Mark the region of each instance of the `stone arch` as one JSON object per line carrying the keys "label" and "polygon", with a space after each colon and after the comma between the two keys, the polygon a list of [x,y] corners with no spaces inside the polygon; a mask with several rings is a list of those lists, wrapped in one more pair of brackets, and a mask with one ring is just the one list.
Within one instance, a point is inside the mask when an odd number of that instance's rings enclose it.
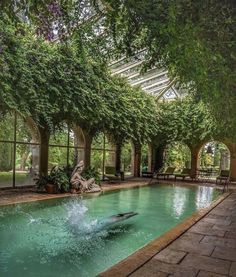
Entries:
{"label": "stone arch", "polygon": [[199,155],[200,151],[205,144],[212,141],[216,141],[223,144],[228,148],[230,155],[230,164],[231,180],[234,181],[236,180],[236,143],[233,142],[227,139],[213,138],[214,139],[210,139],[202,141],[197,144],[193,145],[190,145],[191,153],[192,157],[191,164],[191,173],[192,177],[195,177],[197,173],[197,169],[199,168]]}
{"label": "stone arch", "polygon": [[84,132],[80,126],[73,124],[71,128],[74,134],[74,144],[75,150],[74,148],[75,154],[75,159],[74,163],[78,163],[81,160],[85,161],[85,156],[86,150],[85,152],[86,142],[86,138]]}
{"label": "stone arch", "polygon": [[[165,143],[164,155],[165,165],[168,166],[172,166],[176,167],[176,169],[180,171],[181,169],[186,168],[191,168],[191,150],[188,144],[180,141],[176,141],[166,144]],[[180,151],[183,153],[181,157],[180,155],[176,157],[175,156],[175,160],[171,160],[171,159],[168,161],[170,153],[169,152],[171,148],[175,150],[177,150],[176,151],[177,156]],[[166,164],[167,160],[170,164]]]}
{"label": "stone arch", "polygon": [[30,145],[32,156],[31,158],[32,160],[32,169],[33,171],[38,173],[39,169],[40,159],[40,152],[41,142],[41,138],[40,134],[39,129],[36,123],[31,117],[28,117],[24,119],[26,125],[30,133],[31,137],[31,142],[30,140],[31,146]]}
{"label": "stone arch", "polygon": [[[226,145],[228,144],[223,141],[215,140],[210,140],[203,144],[199,150],[198,157],[198,167],[211,166],[211,167],[215,166],[219,166],[219,169],[229,169],[230,165],[230,158],[231,152],[228,146]],[[200,159],[202,158],[201,155],[205,151],[209,151],[209,157],[208,157],[210,164],[204,164],[208,161],[205,160],[201,161]],[[225,149],[223,149],[221,145],[221,151],[220,152],[219,148],[221,144]],[[202,165],[201,162],[205,162]]]}
{"label": "stone arch", "polygon": [[30,117],[26,117],[28,118],[25,118],[25,122],[28,128],[32,138],[32,142],[35,143],[41,143],[41,139],[39,129],[37,125],[34,120]]}
{"label": "stone arch", "polygon": [[84,147],[85,147],[85,136],[83,131],[81,127],[77,125],[73,125],[72,128],[73,131],[75,136],[75,143],[74,141],[75,146]]}

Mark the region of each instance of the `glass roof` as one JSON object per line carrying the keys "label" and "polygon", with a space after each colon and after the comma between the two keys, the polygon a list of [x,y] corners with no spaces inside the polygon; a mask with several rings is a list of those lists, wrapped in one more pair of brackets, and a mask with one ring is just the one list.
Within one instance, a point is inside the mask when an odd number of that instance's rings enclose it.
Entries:
{"label": "glass roof", "polygon": [[110,63],[110,68],[112,72],[112,75],[119,75],[127,78],[128,82],[133,86],[137,86],[142,88],[145,91],[155,96],[161,100],[172,100],[180,96],[180,91],[176,88],[174,80],[170,79],[168,75],[168,71],[163,68],[154,68],[150,69],[145,72],[141,71],[145,56],[145,52],[144,50],[134,57],[128,58],[122,58],[118,60],[114,61]]}

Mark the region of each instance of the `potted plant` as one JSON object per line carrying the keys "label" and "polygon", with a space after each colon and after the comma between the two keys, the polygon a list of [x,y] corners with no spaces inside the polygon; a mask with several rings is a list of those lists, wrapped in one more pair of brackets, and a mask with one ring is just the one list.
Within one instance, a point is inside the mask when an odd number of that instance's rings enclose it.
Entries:
{"label": "potted plant", "polygon": [[47,193],[63,193],[69,191],[70,185],[70,177],[68,173],[68,169],[65,167],[60,167],[56,166],[52,168],[50,172],[47,176],[43,175],[39,176],[36,180],[36,185],[39,190],[46,190]]}
{"label": "potted plant", "polygon": [[67,169],[66,167],[62,167],[56,166],[54,167],[53,167],[50,173],[50,177],[52,181],[52,182],[56,187],[58,192],[64,193],[65,192],[69,191],[70,185],[70,177],[67,171]]}
{"label": "potted plant", "polygon": [[35,182],[36,186],[39,191],[44,191],[45,189],[47,193],[56,193],[56,188],[51,177],[50,178],[50,174],[46,176],[45,175],[37,176],[39,177],[35,178]]}

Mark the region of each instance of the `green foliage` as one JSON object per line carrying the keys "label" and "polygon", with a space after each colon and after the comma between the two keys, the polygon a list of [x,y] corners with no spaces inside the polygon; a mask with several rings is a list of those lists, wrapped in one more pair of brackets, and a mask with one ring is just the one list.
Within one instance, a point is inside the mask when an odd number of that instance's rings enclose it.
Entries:
{"label": "green foliage", "polygon": [[103,152],[102,150],[98,151],[100,150],[92,150],[91,153],[91,163],[92,167],[93,167],[98,171],[102,173],[102,166],[103,156]]}
{"label": "green foliage", "polygon": [[[74,98],[68,97],[63,104],[68,105],[65,111],[71,106],[77,107],[81,124],[86,127],[86,119],[93,119],[100,127],[104,127],[102,119],[112,116],[112,111],[106,109],[97,93],[105,93],[106,89],[118,89],[105,80],[110,78],[100,65],[115,52],[131,55],[145,49],[145,62],[144,70],[153,66],[158,66],[167,68],[171,77],[177,81],[195,96],[197,100],[202,99],[208,104],[218,121],[219,131],[226,132],[226,136],[235,138],[236,130],[236,115],[234,111],[236,102],[235,90],[236,64],[236,6],[233,0],[224,1],[188,0],[171,1],[161,0],[154,1],[138,0],[104,0],[66,1],[62,0],[24,1],[15,1],[1,0],[0,7],[4,19],[1,23],[0,45],[4,51],[0,58],[1,65],[4,53],[13,54],[7,58],[0,83],[7,105],[11,107],[18,107],[12,93],[15,88],[23,95],[27,94],[24,89],[29,88],[33,95],[38,94],[33,85],[37,79],[36,86],[46,84],[42,92],[49,90],[52,97],[60,97],[60,85],[65,89],[65,94],[69,96],[70,89],[81,87],[88,97],[82,99],[77,90],[76,94],[80,97],[84,107],[84,99],[91,105],[91,100],[99,104],[88,108],[89,116],[83,113]],[[59,54],[55,55],[40,43],[38,39],[31,39],[30,45],[34,44],[35,50],[30,50],[36,57],[36,64],[32,57],[34,73],[27,76],[30,70],[25,67],[27,63],[22,46],[18,40],[23,31],[18,28],[25,17],[35,28],[34,32],[50,41],[53,37],[53,31],[56,21],[58,37],[62,40],[68,42],[66,47],[76,38],[76,44],[80,57],[79,61],[85,66],[80,67],[73,49],[68,57]],[[117,139],[123,138],[116,129],[123,131],[120,122],[117,118],[114,127],[107,123]],[[40,58],[47,57],[41,65],[49,75],[48,79],[46,74],[41,74],[36,78],[39,72],[38,52],[44,53]],[[42,99],[36,107],[44,107],[51,108],[49,102]],[[66,74],[60,64],[62,60],[65,65],[64,69],[69,68],[68,73],[77,70],[76,75]],[[12,25],[6,27],[6,18],[15,24],[18,29],[17,35]],[[48,125],[52,124],[50,115],[44,113],[44,120]],[[0,114],[6,109],[5,102],[0,101]],[[48,88],[49,79],[59,81]],[[112,105],[116,109],[120,100],[119,96]],[[29,112],[23,101],[21,112]],[[87,60],[87,56],[94,57],[92,66]],[[96,128],[92,125],[87,127],[92,132],[96,132]],[[53,108],[60,114],[60,103]],[[104,117],[98,116],[99,107],[103,111]],[[78,86],[78,81],[81,77],[85,81]],[[131,116],[124,125],[128,127]],[[103,77],[98,80],[98,71]],[[138,133],[142,126],[138,125]],[[110,99],[115,99],[112,94]]]}
{"label": "green foliage", "polygon": [[67,160],[67,148],[65,147],[55,147],[50,146],[49,149],[49,168],[53,168],[55,166],[61,166],[65,164],[66,164]]}
{"label": "green foliage", "polygon": [[67,192],[69,190],[70,186],[70,180],[67,174],[67,170],[64,169],[66,168],[60,167],[54,167],[50,172],[49,177],[54,185],[56,185],[59,192]]}
{"label": "green foliage", "polygon": [[169,144],[167,148],[165,151],[165,159],[164,163],[166,167],[168,166],[172,166],[176,167],[176,169],[180,171],[181,169],[186,168],[190,168],[191,166],[191,154],[190,150],[186,145],[179,143],[172,143],[170,146]]}
{"label": "green foliage", "polygon": [[88,180],[88,179],[93,178],[95,179],[95,183],[99,185],[100,185],[101,181],[101,177],[99,172],[93,167],[89,167],[84,170],[83,171],[81,175],[83,176],[81,177],[83,177]]}
{"label": "green foliage", "polygon": [[[96,45],[96,36],[92,35],[89,41],[92,30],[91,26],[82,27],[73,33],[68,40],[55,42],[46,41],[40,36],[36,36],[37,21],[34,17],[34,9],[37,5],[30,2],[30,16],[35,24],[30,26],[23,23],[18,17],[17,24],[10,14],[11,7],[4,3],[4,7],[8,10],[9,18],[1,12],[2,18],[0,22],[0,44],[1,48],[0,65],[3,70],[0,70],[0,102],[3,110],[16,110],[24,116],[30,116],[35,120],[39,127],[50,133],[58,131],[62,132],[58,137],[59,142],[66,139],[63,133],[65,122],[79,124],[89,135],[95,135],[104,131],[113,141],[123,144],[130,140],[137,144],[143,144],[154,139],[164,143],[179,141],[188,144],[193,144],[216,135],[222,135],[222,121],[215,122],[210,112],[211,106],[190,99],[180,100],[176,102],[158,105],[153,97],[147,94],[138,88],[132,88],[124,78],[111,76],[105,59],[101,58],[100,47]],[[192,90],[200,95],[200,90],[204,94],[207,88],[213,92],[212,86],[217,86],[216,81],[208,82],[209,73],[204,74],[205,67],[208,62],[212,70],[217,70],[209,60],[209,53],[195,31],[200,27],[192,24],[192,14],[188,15],[187,11],[201,11],[201,6],[194,2],[193,7],[188,5],[184,8],[183,3],[158,1],[151,10],[151,2],[138,1],[140,5],[135,4],[134,1],[126,1],[120,10],[120,0],[115,8],[115,1],[109,0],[111,11],[106,16],[106,22],[114,32],[117,47],[122,46],[128,51],[140,49],[147,46],[147,67],[157,63],[168,68],[171,74],[181,83],[188,84],[188,89]],[[54,152],[52,158],[52,164],[58,164],[62,156],[60,150]],[[40,11],[44,12],[48,2],[39,3]],[[181,20],[180,11],[184,10],[183,19],[180,25],[175,25]],[[190,16],[191,21],[187,20],[184,16]],[[226,113],[225,118],[230,118]],[[230,131],[223,134],[229,135]],[[141,25],[142,19],[145,24]]]}
{"label": "green foliage", "polygon": [[132,149],[132,148],[131,144],[127,142],[127,143],[124,144],[122,148],[121,157],[121,170],[125,172],[130,172],[131,170],[130,166],[131,166]]}
{"label": "green foliage", "polygon": [[6,69],[0,72],[0,97],[6,108],[18,110],[23,116],[31,116],[39,126],[53,133],[56,128],[63,128],[64,120],[75,123],[92,135],[104,130],[113,137],[114,141],[131,139],[139,143],[150,139],[154,134],[157,128],[156,123],[156,104],[153,97],[149,96],[137,88],[131,88],[124,79],[111,76],[107,66],[99,56],[91,56],[91,49],[84,44],[84,38],[75,34],[70,42],[64,43],[48,43],[41,38],[33,35],[33,30],[23,24],[16,26],[8,19],[0,20],[0,26],[4,27],[0,37],[0,42],[2,46],[1,65]]}
{"label": "green foliage", "polygon": [[141,159],[141,171],[147,171],[148,169],[148,163],[149,149],[148,144],[144,144],[143,146],[142,144]]}
{"label": "green foliage", "polygon": [[201,102],[197,103],[191,98],[189,97],[182,100],[181,99],[168,103],[161,104],[158,111],[159,115],[158,120],[158,124],[159,128],[157,133],[157,137],[160,142],[165,142],[169,143],[177,141],[182,142],[188,145],[193,145],[199,142],[212,137],[216,134],[217,128],[216,130],[217,125],[207,106]]}
{"label": "green foliage", "polygon": [[35,178],[35,183],[38,190],[46,189],[45,188],[47,184],[52,184],[52,178],[51,180],[50,175],[46,176],[42,175],[42,176],[37,177],[39,178]]}
{"label": "green foliage", "polygon": [[11,143],[2,143],[1,141],[0,146],[0,171],[8,171],[12,170],[13,166],[13,148]]}
{"label": "green foliage", "polygon": [[[145,69],[155,66],[164,67],[168,69],[170,76],[195,95],[196,99],[203,99],[209,106],[217,118],[221,132],[227,131],[227,136],[231,136],[235,138],[236,130],[236,120],[235,105],[236,101],[235,90],[236,64],[236,8],[235,1],[224,1],[218,0],[212,1],[198,0],[200,1],[190,0],[171,1],[159,0],[155,1],[137,0],[104,0],[103,2],[106,12],[106,23],[114,39],[114,43],[121,53],[126,53],[132,55],[141,50],[145,49]],[[225,130],[226,124],[229,128]]]}
{"label": "green foliage", "polygon": [[[209,168],[213,168],[218,170],[221,169],[229,169],[230,163],[230,153],[228,149],[225,144],[217,142],[218,141],[211,141],[203,146],[199,154],[200,166],[200,167],[204,169]],[[207,153],[207,150],[210,145],[212,152],[213,153]]]}
{"label": "green foliage", "polygon": [[49,176],[41,176],[37,178],[35,183],[38,189],[46,188],[44,187],[48,184],[54,184],[52,185],[56,186],[56,191],[63,193],[69,191],[70,185],[70,178],[68,173],[68,169],[65,167],[59,167],[55,166],[57,167],[53,167],[48,175]]}

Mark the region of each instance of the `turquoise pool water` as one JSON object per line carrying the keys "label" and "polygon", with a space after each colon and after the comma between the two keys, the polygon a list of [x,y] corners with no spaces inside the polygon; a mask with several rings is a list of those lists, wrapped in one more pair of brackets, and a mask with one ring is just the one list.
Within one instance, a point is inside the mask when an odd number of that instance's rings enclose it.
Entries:
{"label": "turquoise pool water", "polygon": [[[108,268],[170,229],[199,209],[207,206],[217,197],[218,192],[210,187],[185,187],[169,185],[155,185],[139,188],[127,189],[106,193],[97,197],[93,196],[67,198],[1,207],[0,214],[0,276],[9,277],[16,277],[20,276],[29,277],[49,277],[57,276],[62,277],[93,276]],[[107,217],[118,213],[136,211],[138,215],[119,223],[110,226],[102,224]]]}

